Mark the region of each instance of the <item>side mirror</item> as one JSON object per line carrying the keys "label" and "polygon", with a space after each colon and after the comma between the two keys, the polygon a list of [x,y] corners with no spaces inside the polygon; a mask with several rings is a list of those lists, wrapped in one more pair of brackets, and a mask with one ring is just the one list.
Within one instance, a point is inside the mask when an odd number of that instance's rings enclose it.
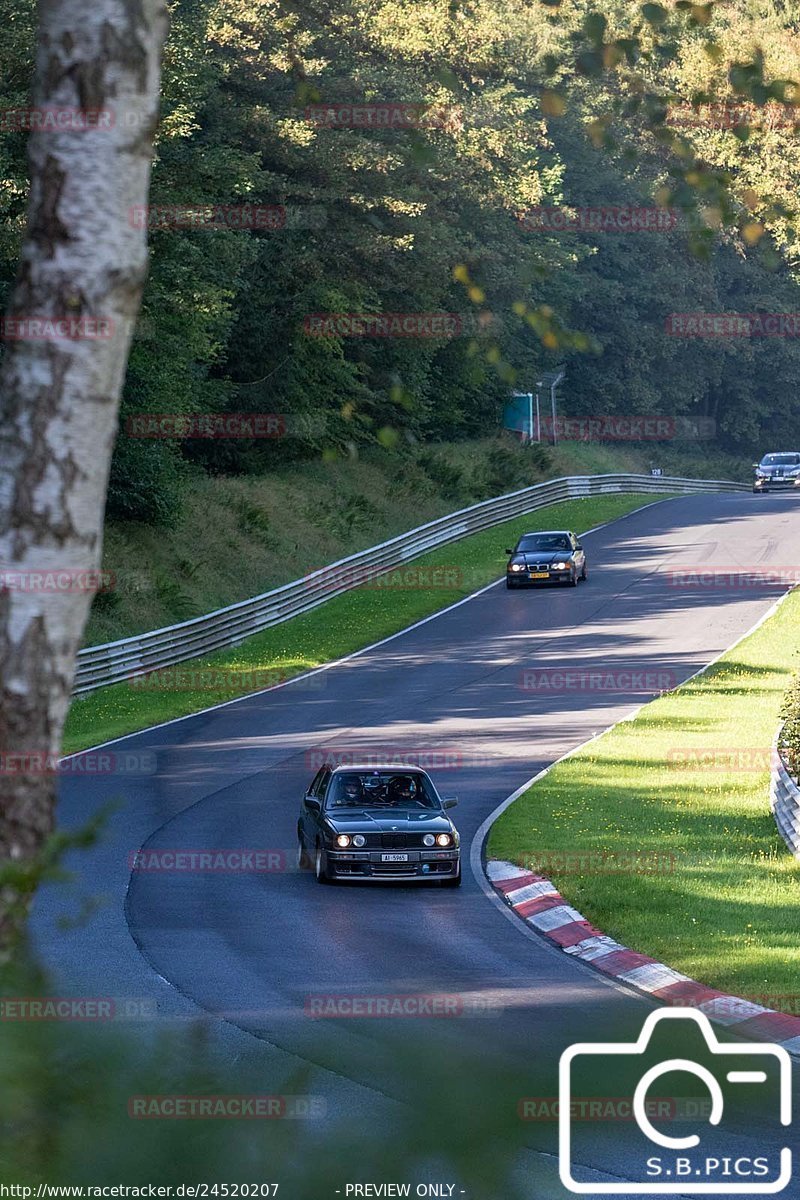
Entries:
{"label": "side mirror", "polygon": [[455,807],[458,803],[458,799],[455,797],[448,798],[443,798],[443,805],[444,809],[450,809]]}
{"label": "side mirror", "polygon": [[753,463],[752,465],[753,469],[757,469],[760,465],[760,463]]}
{"label": "side mirror", "polygon": [[507,555],[512,555],[516,552],[512,549],[506,548],[505,553]]}
{"label": "side mirror", "polygon": [[576,543],[575,549],[579,551],[581,551],[583,549],[581,544],[580,543]]}
{"label": "side mirror", "polygon": [[305,804],[310,811],[318,813],[321,812],[321,801],[317,797],[307,794],[305,795]]}

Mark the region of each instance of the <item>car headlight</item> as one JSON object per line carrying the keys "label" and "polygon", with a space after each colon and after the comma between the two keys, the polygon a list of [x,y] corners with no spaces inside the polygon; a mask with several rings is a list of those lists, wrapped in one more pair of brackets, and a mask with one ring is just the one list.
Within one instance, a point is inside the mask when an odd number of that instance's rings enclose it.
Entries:
{"label": "car headlight", "polygon": [[342,848],[347,848],[351,843],[351,839],[349,835],[341,834],[336,837],[336,845]]}
{"label": "car headlight", "polygon": [[423,846],[431,847],[435,845],[436,839],[433,834],[428,833],[423,836]]}
{"label": "car headlight", "polygon": [[525,569],[524,564],[518,563],[512,563],[509,569],[512,571],[517,572],[521,571]]}
{"label": "car headlight", "polygon": [[553,563],[553,569],[560,570],[567,569],[570,564],[566,561],[561,561]]}
{"label": "car headlight", "polygon": [[446,847],[452,845],[452,838],[450,834],[444,833],[437,835],[436,842],[440,847]]}
{"label": "car headlight", "polygon": [[357,847],[362,847],[365,845],[366,839],[364,835],[358,834],[353,837],[353,845]]}

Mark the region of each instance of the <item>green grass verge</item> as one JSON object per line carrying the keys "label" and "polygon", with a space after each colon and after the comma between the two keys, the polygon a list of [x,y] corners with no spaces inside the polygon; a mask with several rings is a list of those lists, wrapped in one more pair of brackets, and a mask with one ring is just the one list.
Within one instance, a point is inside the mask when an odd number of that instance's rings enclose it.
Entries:
{"label": "green grass verge", "polygon": [[[311,612],[257,634],[235,649],[186,664],[187,669],[197,673],[207,668],[225,672],[225,686],[215,688],[150,691],[119,683],[73,701],[64,733],[65,754],[202,709],[253,690],[247,674],[261,672],[260,687],[316,667],[371,644],[464,597],[502,574],[505,561],[504,548],[527,530],[566,526],[580,531],[617,517],[660,497],[639,495],[602,496],[563,502],[513,520],[419,558],[412,565],[415,571],[427,567],[455,568],[442,577],[454,586],[423,588],[359,588],[336,597]],[[237,686],[237,674],[242,676],[241,686]]]}
{"label": "green grass verge", "polygon": [[[606,934],[706,984],[740,996],[771,997],[771,1006],[795,1012],[800,994],[800,868],[779,837],[768,804],[768,752],[779,722],[779,708],[796,660],[800,622],[800,592],[793,593],[769,620],[700,677],[646,706],[634,720],[622,723],[552,770],[524,794],[495,822],[488,842],[488,855],[523,865],[553,866],[547,854],[605,854],[622,869],[625,856],[658,856],[659,869],[649,873],[584,873],[547,870],[563,895]],[[730,756],[750,751],[755,769],[735,767]],[[713,765],[697,765],[698,755],[714,755]]]}

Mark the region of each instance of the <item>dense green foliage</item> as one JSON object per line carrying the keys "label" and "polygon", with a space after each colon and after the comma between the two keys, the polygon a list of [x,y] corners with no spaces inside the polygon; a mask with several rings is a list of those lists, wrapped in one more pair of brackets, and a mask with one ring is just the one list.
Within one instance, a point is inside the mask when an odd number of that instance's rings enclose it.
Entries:
{"label": "dense green foliage", "polygon": [[780,739],[781,748],[786,762],[795,777],[800,777],[800,674],[794,676],[791,685],[786,694],[781,712],[784,722],[781,732]]}
{"label": "dense green foliage", "polygon": [[[284,205],[281,229],[153,227],[151,275],[128,370],[121,420],[138,413],[255,412],[286,414],[289,435],[275,440],[143,440],[120,434],[108,497],[111,516],[166,524],[175,517],[186,472],[245,473],[378,443],[402,453],[413,443],[491,434],[511,385],[528,391],[541,371],[566,363],[565,410],[571,413],[661,413],[715,418],[721,446],[751,454],[774,442],[793,441],[800,356],[793,338],[694,338],[667,336],[664,323],[671,312],[791,312],[797,309],[796,238],[790,212],[799,177],[790,80],[800,76],[796,21],[781,0],[728,0],[726,4],[661,6],[613,0],[600,16],[585,0],[331,0],[174,0],[151,200],[154,205]],[[531,231],[518,217],[533,208],[655,204],[681,211],[677,227],[668,232]],[[465,331],[454,338],[310,336],[303,326],[309,313],[460,313]],[[8,133],[0,142],[0,301],[9,288],[24,214],[24,138]],[[33,0],[0,0],[5,38],[0,53],[4,106],[23,103],[32,59]],[[309,115],[310,108],[387,103],[429,106],[408,128],[332,127]],[[716,128],[696,103],[756,105],[736,128]],[[694,111],[694,121],[679,123],[675,112]]]}

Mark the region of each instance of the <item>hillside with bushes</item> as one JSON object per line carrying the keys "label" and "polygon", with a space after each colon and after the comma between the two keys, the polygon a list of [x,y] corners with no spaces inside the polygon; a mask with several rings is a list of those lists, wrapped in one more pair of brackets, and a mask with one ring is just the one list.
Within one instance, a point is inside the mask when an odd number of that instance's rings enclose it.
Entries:
{"label": "hillside with bushes", "polygon": [[[427,515],[482,496],[516,471],[481,469],[468,488],[447,481],[459,465],[452,447],[496,437],[510,389],[530,390],[543,371],[566,366],[561,409],[566,414],[659,414],[705,422],[716,434],[704,449],[746,461],[770,446],[798,440],[792,412],[800,378],[797,336],[675,336],[672,314],[799,312],[797,281],[795,84],[800,75],[798,17],[780,0],[668,5],[612,0],[600,12],[585,0],[331,0],[174,0],[149,213],[151,271],[130,358],[108,496],[109,554],[138,545],[165,576],[133,607],[147,625],[235,598],[352,548],[356,530],[365,544]],[[25,134],[6,132],[0,144],[0,304],[13,280],[26,203]],[[283,437],[138,437],[131,422],[154,414],[278,414]],[[25,104],[32,67],[34,0],[0,0],[2,105]],[[355,336],[313,320],[328,315],[452,314],[451,336]],[[223,583],[224,563],[195,532],[202,509],[236,546],[259,545],[258,567],[237,569],[235,586]],[[624,232],[585,220],[585,213],[646,209],[665,215],[658,228]],[[124,626],[109,597],[92,620],[91,640]],[[400,500],[379,513],[375,470],[398,487]],[[210,554],[219,582],[202,582]]]}

